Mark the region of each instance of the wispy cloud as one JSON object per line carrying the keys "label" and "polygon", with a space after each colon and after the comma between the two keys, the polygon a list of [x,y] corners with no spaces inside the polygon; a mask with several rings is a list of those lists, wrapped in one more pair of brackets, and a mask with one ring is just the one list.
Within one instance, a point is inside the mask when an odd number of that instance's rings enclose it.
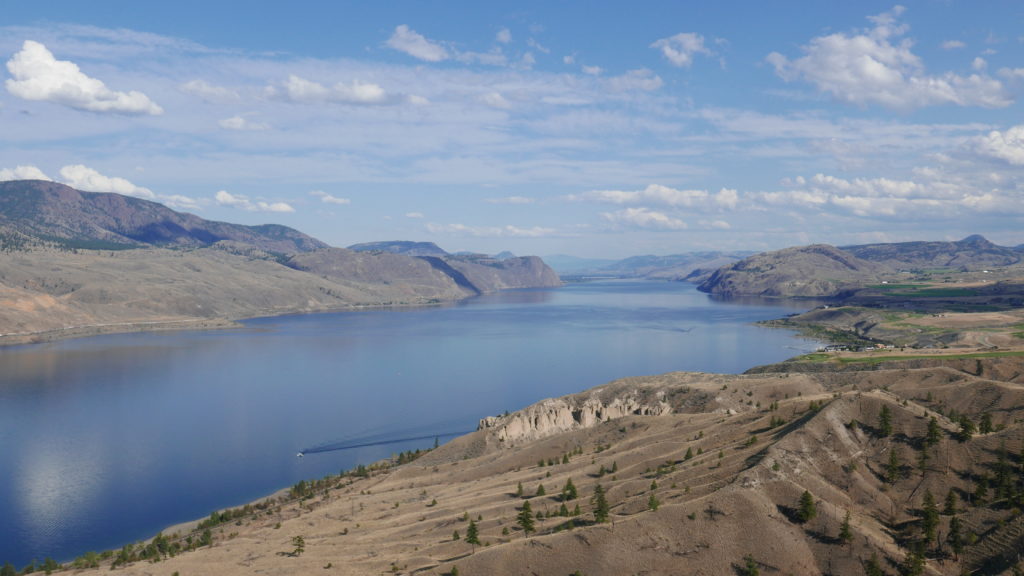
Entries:
{"label": "wispy cloud", "polygon": [[250,200],[247,196],[239,194],[232,194],[224,190],[220,190],[215,194],[214,199],[217,204],[221,206],[236,208],[248,211],[286,213],[290,213],[295,211],[292,206],[284,202],[276,202],[254,201]]}

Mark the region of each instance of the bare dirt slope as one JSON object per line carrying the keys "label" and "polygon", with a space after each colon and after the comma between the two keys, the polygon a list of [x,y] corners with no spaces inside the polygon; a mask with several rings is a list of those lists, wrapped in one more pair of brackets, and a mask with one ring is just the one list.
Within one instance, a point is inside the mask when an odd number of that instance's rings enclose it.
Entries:
{"label": "bare dirt slope", "polygon": [[[1024,409],[1023,360],[1014,357],[966,359],[918,367],[906,363],[800,373],[782,371],[733,376],[685,373],[622,380],[574,396],[545,401],[512,414],[484,419],[481,429],[409,462],[327,479],[267,506],[210,528],[211,543],[155,563],[136,561],[112,571],[117,574],[452,574],[653,574],[735,574],[754,566],[763,574],[863,574],[874,556],[883,573],[959,574],[966,569],[985,574],[1009,574],[1024,543],[1024,519],[1020,512],[1024,490]],[[595,522],[595,488],[602,486],[610,506],[608,522]],[[527,502],[534,513],[535,532],[525,535],[516,519]],[[805,522],[799,520],[803,492],[813,495],[817,515]],[[479,530],[480,546],[465,541],[471,520]],[[576,499],[561,496],[570,479],[579,494]],[[925,513],[928,495],[937,502],[938,513]],[[963,435],[964,416],[980,428]],[[950,543],[953,520],[960,525],[960,538]],[[203,535],[191,533],[193,548]]]}

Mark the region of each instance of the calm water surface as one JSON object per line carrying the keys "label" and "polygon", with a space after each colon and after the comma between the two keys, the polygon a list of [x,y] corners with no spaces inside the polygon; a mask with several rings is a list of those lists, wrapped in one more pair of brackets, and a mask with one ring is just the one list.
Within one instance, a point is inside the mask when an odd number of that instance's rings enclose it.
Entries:
{"label": "calm water surface", "polygon": [[816,345],[783,332],[750,325],[756,320],[774,318],[799,309],[796,305],[716,303],[687,284],[616,281],[571,285],[558,289],[510,291],[439,308],[298,316],[253,320],[238,330],[115,335],[0,350],[0,559],[19,566],[49,556],[64,561],[90,550],[110,549],[150,536],[169,525],[207,515],[211,510],[242,504],[306,478],[320,477],[408,449],[431,446],[430,440],[295,457],[299,450],[334,441],[371,437],[394,438],[474,429],[479,417],[514,410],[544,398],[576,392],[621,377],[674,371],[736,372],[812,350]]}

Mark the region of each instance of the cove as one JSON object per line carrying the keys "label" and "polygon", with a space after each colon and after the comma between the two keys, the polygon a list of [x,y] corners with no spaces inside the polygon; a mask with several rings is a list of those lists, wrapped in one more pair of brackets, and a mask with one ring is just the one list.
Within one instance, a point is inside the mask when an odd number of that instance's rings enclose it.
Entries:
{"label": "cove", "polygon": [[[432,434],[474,430],[480,417],[517,409],[542,399],[577,392],[617,378],[679,370],[734,373],[812,350],[816,344],[780,330],[759,327],[752,323],[808,308],[807,302],[717,302],[688,284],[635,281],[601,281],[548,289],[520,290],[487,295],[443,307],[322,314],[255,319],[234,330],[111,335],[0,349],[0,560],[20,566],[48,556],[63,562],[90,550],[114,549],[180,522],[206,516],[213,510],[243,504],[305,479],[322,477],[402,451],[432,446]],[[295,457],[299,450],[348,442],[362,446]],[[366,440],[392,441],[405,438],[419,439],[380,445]]]}

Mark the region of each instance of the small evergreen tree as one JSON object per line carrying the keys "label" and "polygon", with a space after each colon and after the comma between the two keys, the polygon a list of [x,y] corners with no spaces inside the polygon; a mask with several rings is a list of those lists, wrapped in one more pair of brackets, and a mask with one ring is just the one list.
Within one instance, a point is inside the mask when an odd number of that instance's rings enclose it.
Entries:
{"label": "small evergreen tree", "polygon": [[848,509],[845,513],[844,519],[841,525],[838,537],[841,542],[845,544],[851,544],[853,537],[851,526],[851,515]]}
{"label": "small evergreen tree", "polygon": [[562,500],[563,502],[575,500],[578,496],[577,489],[573,483],[571,477],[567,479],[567,480],[565,485],[562,490]]}
{"label": "small evergreen tree", "polygon": [[951,487],[946,496],[944,505],[943,514],[948,515],[952,515],[956,514],[958,501],[957,495]]}
{"label": "small evergreen tree", "polygon": [[521,498],[523,496],[524,492],[523,486],[521,482],[518,482],[517,485],[516,496]]}
{"label": "small evergreen tree", "polygon": [[467,528],[465,542],[472,545],[471,553],[475,553],[475,546],[481,544],[479,537],[479,530],[475,521],[471,520]]}
{"label": "small evergreen tree", "polygon": [[459,532],[457,529],[453,531],[452,539],[453,541],[457,541],[461,539],[461,537]]}
{"label": "small evergreen tree", "polygon": [[544,484],[539,484],[535,494],[536,497],[544,496],[546,495],[546,491],[543,485]]}
{"label": "small evergreen tree", "polygon": [[660,501],[657,499],[656,494],[652,492],[650,495],[648,502],[648,509],[652,511],[656,511],[660,505]]}
{"label": "small evergreen tree", "polygon": [[924,573],[925,563],[925,558],[922,546],[918,545],[912,548],[905,558],[900,567],[900,572],[905,576],[919,576]]}
{"label": "small evergreen tree", "polygon": [[603,487],[599,484],[596,484],[594,491],[593,501],[594,507],[594,515],[596,523],[603,523],[608,521],[610,511],[610,507],[607,501]]}
{"label": "small evergreen tree", "polygon": [[887,404],[883,404],[878,416],[879,424],[878,428],[881,436],[883,437],[887,437],[891,435],[893,430],[892,425],[892,414]]}
{"label": "small evergreen tree", "polygon": [[966,415],[961,415],[959,419],[960,431],[959,429],[958,439],[962,442],[970,440],[976,431],[976,426],[972,420]]}
{"label": "small evergreen tree", "polygon": [[759,565],[757,562],[749,553],[744,559],[744,565],[740,571],[743,576],[760,576],[760,571]]}
{"label": "small evergreen tree", "polygon": [[517,523],[524,532],[524,534],[528,537],[531,532],[535,531],[535,528],[533,512],[531,508],[529,500],[526,500],[517,517]]}
{"label": "small evergreen tree", "polygon": [[292,538],[292,544],[294,548],[291,554],[293,556],[298,556],[305,552],[305,545],[304,536],[298,535]]}
{"label": "small evergreen tree", "polygon": [[950,521],[949,528],[949,532],[947,536],[947,540],[954,555],[957,560],[962,553],[964,548],[964,541],[961,524],[959,519],[957,516],[953,516]]}
{"label": "small evergreen tree", "polygon": [[983,434],[988,434],[994,431],[992,418],[990,414],[986,412],[982,415],[979,426],[979,432]]}
{"label": "small evergreen tree", "polygon": [[925,544],[928,544],[936,538],[936,533],[939,523],[939,512],[934,498],[930,490],[926,490],[923,501],[922,512],[922,533]]}
{"label": "small evergreen tree", "polygon": [[873,552],[871,557],[864,565],[865,576],[886,576],[880,564],[877,553]]}
{"label": "small evergreen tree", "polygon": [[689,460],[693,458],[693,454],[692,447],[688,447],[686,452],[684,456],[684,460]]}
{"label": "small evergreen tree", "polygon": [[9,563],[10,562],[5,562],[2,568],[0,568],[0,576],[17,576],[17,571],[14,566]]}
{"label": "small evergreen tree", "polygon": [[895,484],[902,474],[902,464],[896,446],[893,446],[890,451],[889,458],[886,468],[887,481],[891,484]]}
{"label": "small evergreen tree", "polygon": [[813,497],[809,491],[805,490],[800,497],[797,513],[797,517],[801,523],[806,523],[815,518],[817,514],[816,504]]}
{"label": "small evergreen tree", "polygon": [[925,444],[930,447],[938,444],[941,440],[942,432],[941,434],[941,429],[936,418],[932,416],[929,421],[925,439]]}

